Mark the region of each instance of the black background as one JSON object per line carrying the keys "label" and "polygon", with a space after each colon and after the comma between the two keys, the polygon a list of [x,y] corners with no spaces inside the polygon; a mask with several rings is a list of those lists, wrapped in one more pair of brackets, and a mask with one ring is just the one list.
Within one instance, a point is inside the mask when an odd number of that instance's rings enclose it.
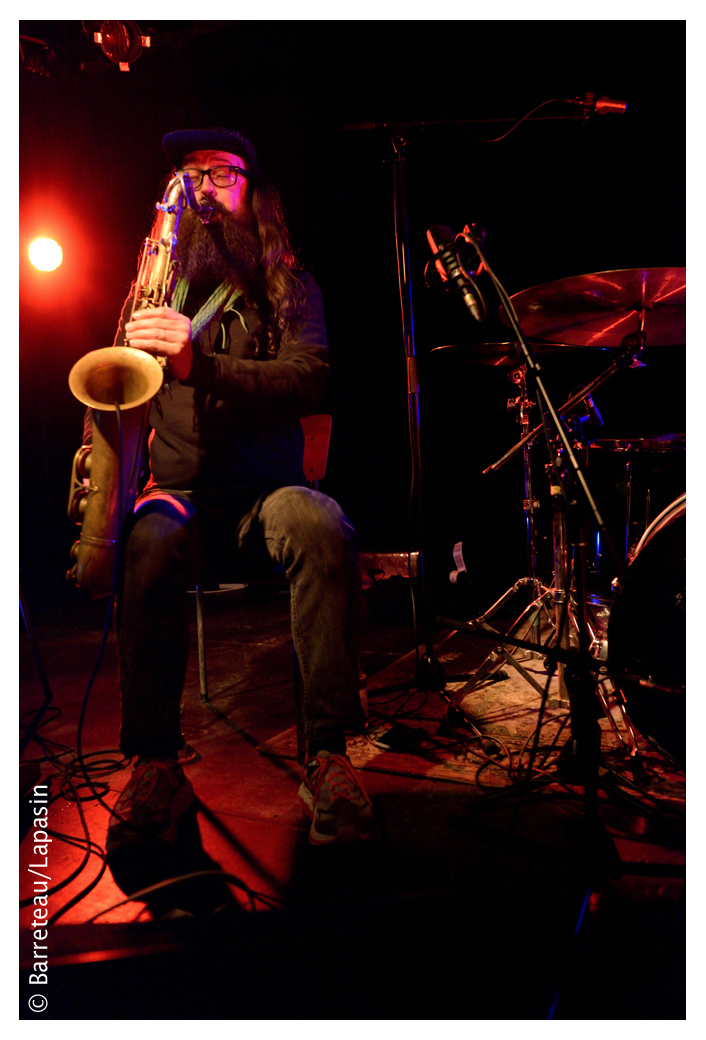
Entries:
{"label": "black background", "polygon": [[[487,256],[510,294],[572,275],[625,268],[685,265],[685,25],[679,21],[139,22],[153,43],[125,73],[107,61],[79,22],[20,22],[20,32],[50,45],[25,43],[25,58],[35,55],[49,73],[20,70],[20,558],[26,595],[36,608],[74,594],[62,580],[76,528],[64,518],[72,455],[81,440],[83,408],[67,390],[71,365],[88,350],[109,345],[168,166],[160,144],[164,133],[177,128],[222,125],[240,130],[254,141],[264,170],[279,188],[300,258],[323,288],[333,367],[323,407],[335,420],[325,490],[339,501],[354,523],[364,549],[405,551],[410,545],[408,510],[410,475],[405,351],[402,338],[393,217],[393,153],[389,130],[343,131],[347,122],[423,121],[428,125],[410,131],[405,163],[416,349],[421,377],[420,405],[429,573],[441,583],[452,567],[452,545],[462,539],[469,572],[481,583],[501,585],[525,573],[521,457],[490,478],[480,472],[518,440],[518,427],[505,405],[514,392],[505,369],[472,364],[463,349],[430,353],[438,345],[510,339],[497,317],[497,299],[484,282],[490,320],[474,326],[458,297],[426,290],[422,273],[430,255],[424,233],[431,224],[447,224],[456,232],[472,220],[487,229]],[[605,420],[602,436],[645,437],[685,429],[685,347],[652,348],[645,368],[620,373],[595,396]],[[482,143],[470,135],[499,136],[510,124],[461,126],[452,121],[523,115],[545,100],[580,96],[587,91],[628,102],[625,115],[525,122],[500,143]],[[606,364],[602,355],[585,360],[563,355],[549,361],[546,379],[555,404]],[[35,272],[26,260],[26,247],[38,235],[54,236],[64,247],[64,265],[52,274]],[[553,105],[537,115],[565,114],[569,108]],[[599,498],[604,475],[590,471]],[[540,537],[550,538],[550,521],[545,513]],[[544,481],[538,453],[536,481]]]}

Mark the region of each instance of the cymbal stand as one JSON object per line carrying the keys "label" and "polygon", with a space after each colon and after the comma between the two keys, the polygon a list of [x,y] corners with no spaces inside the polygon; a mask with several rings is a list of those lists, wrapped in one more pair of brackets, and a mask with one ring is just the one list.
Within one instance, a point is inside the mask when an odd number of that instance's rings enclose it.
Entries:
{"label": "cymbal stand", "polygon": [[[520,628],[528,612],[547,610],[547,600],[552,592],[538,579],[535,535],[534,512],[539,506],[532,493],[529,449],[545,428],[542,422],[527,433],[530,406],[534,403],[527,397],[525,364],[513,370],[509,378],[520,386],[520,396],[515,398],[512,406],[516,411],[523,431],[521,439],[499,459],[482,471],[483,476],[497,471],[521,450],[523,454],[525,481],[524,509],[527,516],[527,568],[530,575],[519,580],[476,620],[485,623],[510,599],[523,588],[531,588],[537,597],[520,617],[512,628]],[[627,337],[621,355],[587,385],[570,397],[558,411],[558,415],[566,415],[618,371],[635,364],[635,359],[643,347],[643,342]],[[566,536],[566,527],[555,510],[553,527],[554,581],[553,605],[560,607],[567,589],[568,572]],[[476,673],[474,685],[493,674],[503,664],[500,658],[495,668]],[[550,488],[560,490],[561,484],[552,484],[550,466]],[[531,615],[530,626],[539,620]],[[557,500],[552,491],[552,503]]]}
{"label": "cymbal stand", "polygon": [[[586,606],[577,589],[572,587],[572,578],[576,582],[577,575],[576,558],[570,564],[566,512],[560,500],[563,489],[552,480],[551,463],[546,467],[549,478],[553,505],[554,586],[550,591],[555,609],[554,636],[547,645],[556,644],[566,651],[579,644],[581,624],[585,625],[587,640],[587,652],[602,658],[603,643],[593,626]],[[612,683],[599,676],[596,686],[596,692],[604,713],[618,738],[633,757],[637,751],[636,737],[620,696],[616,695]],[[558,697],[547,701],[549,707],[570,707],[570,700],[566,684],[565,665],[560,659],[557,665]],[[611,710],[613,706],[617,707],[627,734],[627,740],[621,732]],[[579,543],[581,552],[585,552],[585,540],[582,535]],[[584,612],[580,623],[577,617],[578,609]],[[568,475],[564,469],[562,479],[567,480]],[[565,625],[560,623],[560,617],[565,617]]]}
{"label": "cymbal stand", "polygon": [[[532,483],[531,442],[527,437],[530,412],[535,403],[527,396],[526,365],[522,364],[511,370],[508,377],[519,389],[519,394],[507,401],[508,411],[514,411],[522,431],[523,449],[525,530],[527,562],[527,575],[519,579],[484,613],[470,623],[487,626],[490,619],[518,593],[527,589],[530,601],[506,634],[513,637],[522,635],[540,647],[541,616],[543,612],[551,626],[554,622],[550,612],[553,591],[543,585],[538,576],[535,512],[539,507],[539,502],[534,496]],[[499,644],[486,658],[465,684],[452,698],[449,705],[450,710],[457,709],[460,701],[481,683],[489,678],[505,664],[512,666],[542,696],[544,691],[537,681],[520,663],[516,657],[517,648],[510,652]]]}
{"label": "cymbal stand", "polygon": [[[487,626],[490,619],[522,589],[530,591],[530,603],[504,635],[514,637],[519,635],[539,645],[542,616],[553,633],[540,654],[544,657],[548,648],[557,644],[564,652],[577,645],[578,627],[574,597],[572,593],[566,513],[563,502],[563,487],[567,477],[566,468],[561,464],[561,480],[554,478],[552,463],[546,465],[552,506],[553,584],[547,587],[538,577],[534,512],[540,506],[533,493],[530,450],[537,434],[544,429],[541,423],[532,433],[528,433],[530,411],[535,403],[527,396],[526,365],[521,365],[510,372],[509,379],[520,387],[520,394],[508,401],[508,410],[515,411],[522,430],[520,442],[497,463],[487,468],[484,473],[492,472],[519,450],[523,452],[528,577],[521,578],[484,613],[470,623]],[[448,708],[458,710],[461,701],[505,665],[511,665],[542,697],[545,693],[536,680],[515,658],[519,648],[509,651],[500,645],[491,651],[465,684],[453,696]],[[637,750],[636,737],[621,700],[607,679],[599,679],[597,693],[605,715],[617,736],[632,756]],[[633,361],[635,344],[616,361],[575,395],[559,410],[559,414],[568,413],[614,373]],[[565,664],[560,659],[557,664],[557,693],[546,701],[549,708],[570,708],[570,702],[565,676]],[[586,621],[590,652],[601,655],[601,641],[587,614]],[[611,708],[617,706],[626,735],[620,731]],[[554,437],[555,458],[561,460],[561,447]]]}
{"label": "cymbal stand", "polygon": [[[551,481],[551,464],[547,466],[554,507],[553,525],[555,630],[559,632],[559,615],[565,602],[569,627],[561,634],[565,650],[570,644],[572,631],[576,636],[577,625],[570,585],[565,512],[556,506],[562,485]],[[606,369],[566,401],[557,414],[569,416],[573,409],[620,370],[642,367],[641,356],[646,344],[645,327],[645,309],[637,311],[638,330],[623,339],[620,354]],[[620,696],[616,694],[612,683],[606,679],[598,679],[597,691],[604,713],[619,739],[633,756],[638,752],[635,733]],[[524,433],[519,442],[498,460],[483,471],[484,475],[498,470],[520,450],[526,455],[527,449],[544,429],[542,423],[528,433]],[[567,693],[562,662],[558,666],[559,698],[548,702],[551,707],[567,706]],[[586,622],[590,638],[589,649],[600,657],[603,651],[601,641],[593,629],[586,613]],[[607,545],[620,573],[624,568],[627,555],[620,557],[609,534],[604,531]],[[610,701],[618,710],[627,735],[625,740],[614,718]],[[461,695],[471,692],[466,688]]]}
{"label": "cymbal stand", "polygon": [[[497,291],[521,349],[534,393],[551,462],[552,496],[556,511],[563,513],[563,525],[554,525],[557,536],[567,535],[563,544],[557,538],[557,555],[561,566],[554,582],[564,586],[556,590],[568,597],[568,566],[564,567],[570,544],[573,548],[574,570],[573,575],[576,593],[576,631],[578,648],[568,653],[562,646],[569,601],[563,602],[555,649],[546,647],[546,654],[552,664],[567,655],[564,671],[571,721],[570,764],[583,791],[585,823],[589,829],[591,847],[587,851],[596,856],[595,865],[601,869],[608,860],[615,862],[618,853],[599,817],[598,786],[600,757],[599,700],[594,675],[595,659],[590,658],[586,608],[586,540],[584,536],[584,509],[579,509],[579,501],[588,509],[606,543],[613,552],[622,578],[624,570],[610,534],[594,500],[574,451],[567,431],[560,419],[544,386],[541,370],[524,339],[512,301],[492,270],[472,230],[467,225],[462,235],[474,249]],[[498,632],[498,642],[504,656],[507,652],[502,645],[504,636]]]}
{"label": "cymbal stand", "polygon": [[[541,593],[541,585],[538,576],[535,512],[539,507],[539,501],[534,497],[532,485],[532,474],[530,446],[528,443],[523,451],[524,493],[523,507],[525,514],[525,529],[527,564],[527,573],[534,586],[530,585],[530,602]],[[524,438],[529,431],[529,415],[534,403],[527,395],[526,365],[521,365],[511,370],[508,378],[519,387],[519,394],[507,402],[508,412],[514,410]],[[539,616],[537,613],[531,628],[539,644]]]}
{"label": "cymbal stand", "polygon": [[[530,453],[528,447],[523,452],[524,486],[525,494],[523,506],[526,517],[525,528],[526,532],[527,572],[532,577],[536,576],[537,570],[536,535],[534,519],[534,510],[540,505],[533,497]],[[511,370],[508,375],[509,380],[520,388],[517,396],[508,399],[507,406],[509,413],[514,411],[524,437],[529,432],[529,413],[535,402],[527,397],[526,386],[526,365],[521,365]]]}

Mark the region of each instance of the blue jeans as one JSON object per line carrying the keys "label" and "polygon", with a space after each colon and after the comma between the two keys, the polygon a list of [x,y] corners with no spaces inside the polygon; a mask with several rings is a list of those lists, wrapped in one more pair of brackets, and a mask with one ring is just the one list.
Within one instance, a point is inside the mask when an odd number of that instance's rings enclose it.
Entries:
{"label": "blue jeans", "polygon": [[360,730],[365,722],[360,702],[358,651],[361,605],[361,584],[355,531],[337,504],[327,496],[304,487],[285,487],[259,496],[240,491],[191,492],[155,490],[138,500],[126,546],[124,584],[117,615],[122,707],[121,749],[125,755],[174,757],[184,744],[180,726],[180,704],[189,650],[189,604],[187,594],[200,579],[206,566],[226,566],[220,558],[231,554],[251,569],[276,562],[290,581],[292,630],[303,681],[303,710],[309,743],[342,736],[346,730]]}

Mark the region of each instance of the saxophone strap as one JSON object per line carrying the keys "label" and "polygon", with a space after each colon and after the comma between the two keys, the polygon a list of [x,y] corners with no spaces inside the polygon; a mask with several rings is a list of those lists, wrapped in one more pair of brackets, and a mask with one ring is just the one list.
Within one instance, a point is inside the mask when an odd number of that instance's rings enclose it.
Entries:
{"label": "saxophone strap", "polygon": [[[242,290],[229,281],[224,281],[216,288],[191,321],[193,339],[197,338],[216,316],[225,312],[242,296]],[[185,304],[190,284],[186,278],[180,277],[175,290],[172,305],[175,310],[181,312]]]}

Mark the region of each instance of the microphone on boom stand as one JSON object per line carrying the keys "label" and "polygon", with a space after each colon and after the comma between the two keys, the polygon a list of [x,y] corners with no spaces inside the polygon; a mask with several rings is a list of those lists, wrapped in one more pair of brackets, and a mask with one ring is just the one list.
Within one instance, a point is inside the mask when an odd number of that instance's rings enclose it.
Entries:
{"label": "microphone on boom stand", "polygon": [[617,100],[603,96],[599,96],[591,92],[586,92],[581,96],[563,99],[565,104],[572,105],[577,108],[574,118],[587,121],[592,115],[625,114],[627,107],[627,103],[621,100]]}
{"label": "microphone on boom stand", "polygon": [[467,269],[462,258],[461,245],[457,244],[457,240],[450,228],[444,226],[434,225],[427,230],[427,239],[433,255],[425,270],[425,279],[428,287],[440,279],[446,290],[460,292],[473,319],[480,322],[486,318],[487,310],[483,297],[474,280],[474,276]]}

